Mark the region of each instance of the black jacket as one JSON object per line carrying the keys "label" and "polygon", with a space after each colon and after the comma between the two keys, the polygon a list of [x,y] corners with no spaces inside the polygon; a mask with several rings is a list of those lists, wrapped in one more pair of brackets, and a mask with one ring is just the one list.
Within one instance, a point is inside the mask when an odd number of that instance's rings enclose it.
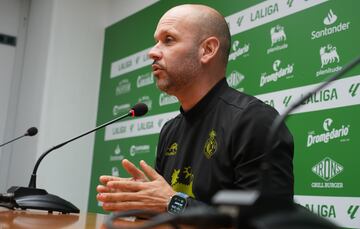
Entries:
{"label": "black jacket", "polygon": [[[180,108],[180,114],[165,124],[160,134],[156,162],[156,169],[176,191],[186,193],[196,200],[190,201],[190,205],[194,205],[199,201],[210,204],[212,196],[220,190],[229,189],[249,190],[258,188],[262,180],[260,174],[260,165],[264,157],[264,145],[274,119],[278,114],[276,110],[256,98],[237,91],[229,87],[224,77],[198,104],[186,113]],[[280,194],[292,199],[293,193],[293,139],[287,127],[283,125],[277,134],[276,139],[279,143],[271,154],[265,159],[271,164],[270,171],[267,175],[270,179],[265,190]]]}

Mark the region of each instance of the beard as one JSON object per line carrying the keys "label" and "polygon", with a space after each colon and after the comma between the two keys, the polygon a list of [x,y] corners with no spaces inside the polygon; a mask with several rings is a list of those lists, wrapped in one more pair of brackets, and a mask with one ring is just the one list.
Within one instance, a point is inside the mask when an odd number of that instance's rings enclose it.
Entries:
{"label": "beard", "polygon": [[195,48],[190,52],[183,58],[179,58],[178,61],[168,64],[163,76],[158,77],[156,82],[157,86],[160,90],[165,92],[170,95],[175,95],[180,91],[184,89],[189,85],[193,84],[196,77],[199,75],[200,63],[198,56],[197,50]]}

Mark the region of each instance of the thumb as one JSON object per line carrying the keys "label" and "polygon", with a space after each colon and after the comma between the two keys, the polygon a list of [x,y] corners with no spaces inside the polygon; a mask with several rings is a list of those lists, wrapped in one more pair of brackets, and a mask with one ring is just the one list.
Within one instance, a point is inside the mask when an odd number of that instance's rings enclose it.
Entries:
{"label": "thumb", "polygon": [[154,169],[150,166],[143,160],[140,161],[140,166],[145,174],[148,178],[150,181],[155,180],[163,176],[161,176],[161,175],[157,173],[155,169]]}

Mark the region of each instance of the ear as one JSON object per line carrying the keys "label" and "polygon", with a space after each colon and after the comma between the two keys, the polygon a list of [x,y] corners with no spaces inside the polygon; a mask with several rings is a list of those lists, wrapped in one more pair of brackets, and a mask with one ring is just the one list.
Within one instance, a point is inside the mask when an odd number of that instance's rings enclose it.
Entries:
{"label": "ear", "polygon": [[219,50],[220,43],[219,39],[213,36],[212,36],[203,41],[201,45],[201,62],[204,64],[208,63],[218,54]]}

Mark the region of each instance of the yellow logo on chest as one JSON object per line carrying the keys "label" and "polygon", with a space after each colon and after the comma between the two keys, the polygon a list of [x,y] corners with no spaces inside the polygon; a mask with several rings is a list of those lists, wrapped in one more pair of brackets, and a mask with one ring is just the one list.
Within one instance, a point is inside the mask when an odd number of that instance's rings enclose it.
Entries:
{"label": "yellow logo on chest", "polygon": [[216,132],[215,130],[211,130],[209,133],[209,136],[206,142],[205,141],[204,150],[204,154],[207,159],[210,159],[216,151],[217,149]]}

